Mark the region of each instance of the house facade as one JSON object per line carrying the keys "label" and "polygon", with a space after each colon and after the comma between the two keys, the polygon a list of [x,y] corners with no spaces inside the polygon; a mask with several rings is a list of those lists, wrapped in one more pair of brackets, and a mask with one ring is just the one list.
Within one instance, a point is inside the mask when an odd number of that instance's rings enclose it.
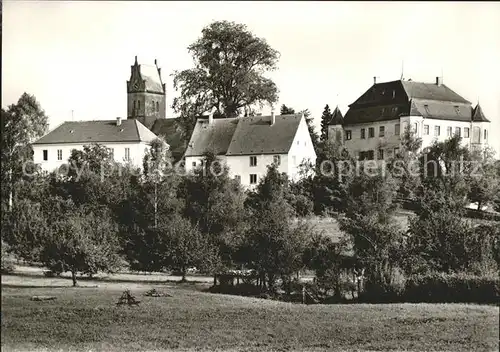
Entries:
{"label": "house facade", "polygon": [[307,161],[315,163],[316,155],[304,116],[300,115],[281,115],[277,116],[273,113],[269,116],[257,116],[221,119],[214,119],[212,115],[207,118],[198,119],[193,131],[184,156],[186,171],[192,171],[201,165],[204,152],[210,151],[216,154],[229,168],[230,177],[239,180],[243,187],[253,189],[267,172],[267,166],[276,163],[279,171],[287,174],[290,179],[297,181],[300,177],[300,163]]}
{"label": "house facade", "polygon": [[362,160],[384,160],[390,158],[399,150],[402,136],[406,128],[410,127],[417,137],[422,138],[422,149],[430,146],[435,141],[444,141],[457,133],[462,139],[460,143],[471,148],[482,148],[488,146],[490,130],[490,122],[485,116],[479,104],[473,107],[471,103],[453,91],[442,83],[441,78],[437,77],[435,83],[426,83],[402,80],[380,83],[376,83],[354,102],[350,105],[345,117],[337,118],[335,122],[328,126],[328,135],[331,140],[340,142],[352,155]]}
{"label": "house facade", "polygon": [[129,164],[135,167],[142,167],[143,159],[146,151],[149,147],[149,143],[158,137],[138,121],[134,119],[122,120],[118,118],[114,120],[80,121],[63,123],[32,144],[34,155],[33,154],[34,163],[40,166],[43,171],[51,172],[59,169],[62,165],[66,164],[71,154],[72,150],[83,150],[84,145],[99,144],[105,146],[112,154],[115,161],[124,164]]}

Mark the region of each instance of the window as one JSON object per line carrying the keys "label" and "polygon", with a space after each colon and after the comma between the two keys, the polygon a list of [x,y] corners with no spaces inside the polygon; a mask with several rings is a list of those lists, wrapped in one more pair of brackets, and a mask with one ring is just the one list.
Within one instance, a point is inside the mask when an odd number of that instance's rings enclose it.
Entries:
{"label": "window", "polygon": [[194,162],[196,161],[192,162],[192,167],[196,167],[196,162]]}
{"label": "window", "polygon": [[59,149],[57,151],[57,160],[62,160],[62,151],[63,150]]}
{"label": "window", "polygon": [[485,142],[487,139],[487,131],[488,130],[484,129],[484,137],[483,138]]}
{"label": "window", "polygon": [[390,158],[392,157],[393,151],[394,150],[388,149],[387,152],[387,157]]}
{"label": "window", "polygon": [[460,138],[461,134],[461,129],[460,127],[456,127],[455,130],[455,135],[459,136]]}
{"label": "window", "polygon": [[297,145],[300,145],[300,141],[297,141]]}
{"label": "window", "polygon": [[396,157],[399,153],[399,148],[397,147],[395,148],[394,149],[394,154]]}
{"label": "window", "polygon": [[241,183],[241,176],[239,175],[235,175],[234,179],[239,183]]}
{"label": "window", "polygon": [[469,138],[470,136],[470,129],[468,127],[464,127],[464,138]]}
{"label": "window", "polygon": [[424,135],[429,135],[430,131],[429,133],[429,125],[424,125]]}
{"label": "window", "polygon": [[48,150],[43,150],[43,160],[46,161],[48,160]]}
{"label": "window", "polygon": [[136,101],[133,101],[133,108],[135,111],[136,107]]}
{"label": "window", "polygon": [[379,137],[384,137],[385,135],[385,126],[380,126],[379,129]]}
{"label": "window", "polygon": [[273,163],[277,165],[278,167],[281,163],[281,159],[280,155],[274,155],[273,158]]}
{"label": "window", "polygon": [[159,112],[159,102],[156,102],[156,111]]}
{"label": "window", "polygon": [[130,148],[125,148],[125,160],[128,161],[130,160]]}
{"label": "window", "polygon": [[374,128],[372,127],[370,127],[368,131],[369,131],[369,135],[368,136],[369,138],[373,138],[374,136]]}
{"label": "window", "polygon": [[472,142],[475,143],[480,143],[480,135],[481,135],[480,131],[480,127],[475,126],[474,128],[473,126],[473,131]]}
{"label": "window", "polygon": [[435,126],[434,131],[434,136],[440,136],[440,126]]}
{"label": "window", "polygon": [[346,130],[346,140],[351,140],[352,138],[352,131],[350,130]]}
{"label": "window", "polygon": [[374,160],[374,151],[372,150],[368,150],[370,151],[363,151],[359,152],[359,159],[360,161],[365,160]]}
{"label": "window", "polygon": [[455,110],[457,114],[460,114],[460,110],[459,106],[454,106]]}
{"label": "window", "polygon": [[374,152],[373,150],[369,150],[367,153],[368,157],[368,160],[374,160]]}
{"label": "window", "polygon": [[140,109],[141,103],[140,105],[140,101],[137,101],[137,108]]}
{"label": "window", "polygon": [[395,135],[400,135],[400,124],[395,124]]}
{"label": "window", "polygon": [[416,135],[418,132],[418,123],[414,123],[413,126],[413,131]]}
{"label": "window", "polygon": [[379,160],[383,160],[384,158],[384,151],[383,149],[379,149],[378,152],[377,159]]}
{"label": "window", "polygon": [[394,89],[392,93],[394,94],[392,94],[392,98],[395,99],[396,92]]}
{"label": "window", "polygon": [[447,137],[451,137],[452,135],[452,127],[447,127]]}
{"label": "window", "polygon": [[398,107],[393,107],[392,110],[392,114],[395,115],[396,115],[398,111]]}
{"label": "window", "polygon": [[250,166],[253,167],[257,166],[257,157],[255,156],[250,156]]}
{"label": "window", "polygon": [[366,137],[366,133],[364,132],[366,132],[365,128],[362,128],[361,131],[361,139],[365,139]]}
{"label": "window", "polygon": [[250,184],[256,184],[257,182],[257,175],[255,174],[250,174]]}

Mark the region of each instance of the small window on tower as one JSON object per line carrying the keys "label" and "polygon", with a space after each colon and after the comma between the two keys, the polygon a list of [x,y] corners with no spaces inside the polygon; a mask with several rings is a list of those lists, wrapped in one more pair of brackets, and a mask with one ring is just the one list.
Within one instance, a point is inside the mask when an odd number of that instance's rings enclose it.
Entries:
{"label": "small window on tower", "polygon": [[137,107],[139,110],[141,106],[140,101],[141,100],[137,101]]}
{"label": "small window on tower", "polygon": [[159,102],[156,102],[156,111],[159,112]]}

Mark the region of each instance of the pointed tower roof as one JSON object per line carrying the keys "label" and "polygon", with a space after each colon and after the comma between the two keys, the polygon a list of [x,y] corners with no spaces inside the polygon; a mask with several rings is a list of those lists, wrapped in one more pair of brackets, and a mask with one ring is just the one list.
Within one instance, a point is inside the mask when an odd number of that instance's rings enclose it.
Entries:
{"label": "pointed tower roof", "polygon": [[472,121],[475,122],[490,122],[485,116],[482,110],[482,109],[478,103],[472,112]]}
{"label": "pointed tower roof", "polygon": [[332,117],[329,124],[332,125],[342,125],[344,120],[343,115],[337,105],[336,107],[332,114]]}

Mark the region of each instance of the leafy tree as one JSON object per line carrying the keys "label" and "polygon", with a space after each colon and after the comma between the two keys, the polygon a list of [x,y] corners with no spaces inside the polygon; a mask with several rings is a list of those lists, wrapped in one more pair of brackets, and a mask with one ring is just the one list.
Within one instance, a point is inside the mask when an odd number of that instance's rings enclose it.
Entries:
{"label": "leafy tree", "polygon": [[23,176],[23,164],[25,161],[32,160],[32,149],[30,143],[43,135],[48,130],[48,118],[44,111],[34,96],[24,92],[16,103],[11,105],[6,110],[2,109],[1,114],[1,154],[2,172],[1,176],[2,190],[2,200],[8,200],[8,209],[12,208],[14,184]]}
{"label": "leafy tree", "polygon": [[321,117],[321,133],[320,140],[324,142],[327,138],[328,128],[328,124],[333,116],[328,104],[327,104],[324,109],[323,113]]}
{"label": "leafy tree", "polygon": [[162,238],[163,246],[159,246],[163,249],[163,262],[164,266],[175,270],[179,270],[183,273],[181,281],[185,281],[187,268],[194,266],[201,269],[206,272],[210,271],[217,262],[217,250],[206,236],[201,233],[189,220],[180,216],[173,216],[168,223],[159,230]]}
{"label": "leafy tree", "polygon": [[468,197],[471,202],[477,203],[478,210],[481,210],[483,205],[494,201],[496,196],[500,193],[500,175],[495,165],[494,150],[489,148],[485,148],[487,149],[474,151],[471,157],[471,167],[468,176],[469,185],[470,187]]}
{"label": "leafy tree", "polygon": [[54,272],[60,272],[70,271],[72,275],[73,286],[77,285],[77,273],[93,274],[99,271],[114,271],[120,263],[118,253],[119,248],[116,224],[105,210],[101,208],[100,212],[78,210],[72,214],[67,214],[49,225],[50,229],[43,240],[40,256],[41,262]]}
{"label": "leafy tree", "polygon": [[293,108],[289,107],[287,107],[284,103],[281,107],[280,112],[281,115],[294,114],[295,114],[295,110]]}
{"label": "leafy tree", "polygon": [[202,166],[194,170],[193,174],[184,178],[180,195],[185,201],[184,215],[206,236],[210,238],[212,242],[218,249],[221,260],[225,267],[231,266],[236,259],[234,255],[242,239],[242,232],[244,228],[244,204],[245,196],[238,182],[229,177],[228,168],[217,156],[210,152],[205,152],[203,159]]}
{"label": "leafy tree", "polygon": [[217,115],[227,117],[237,117],[243,108],[251,105],[276,102],[278,97],[278,90],[275,83],[262,75],[267,71],[275,70],[279,57],[279,53],[268,45],[265,39],[257,37],[247,29],[245,25],[227,21],[216,21],[202,29],[202,36],[187,48],[195,61],[195,68],[185,70],[174,73],[174,88],[180,91],[180,97],[174,98],[173,109],[180,114],[186,128],[190,131],[195,122],[194,118],[199,115],[214,108]]}
{"label": "leafy tree", "polygon": [[291,275],[304,267],[303,255],[307,241],[308,227],[303,223],[291,224],[291,219],[294,213],[292,208],[286,199],[287,187],[286,177],[278,172],[276,165],[270,165],[265,177],[261,181],[247,203],[249,228],[248,227],[246,244],[247,264],[259,272],[262,282],[267,282],[270,290],[275,290],[275,282],[278,277],[282,277],[285,282],[289,282]]}

